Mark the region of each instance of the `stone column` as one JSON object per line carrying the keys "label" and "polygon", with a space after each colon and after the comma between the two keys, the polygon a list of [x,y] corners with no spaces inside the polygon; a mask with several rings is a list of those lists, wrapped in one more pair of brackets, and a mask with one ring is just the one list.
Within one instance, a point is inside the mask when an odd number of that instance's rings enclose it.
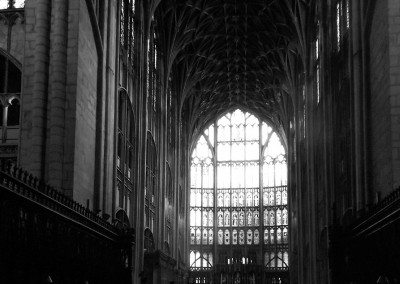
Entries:
{"label": "stone column", "polygon": [[53,12],[54,22],[52,26],[52,43],[51,70],[50,79],[51,85],[49,97],[49,144],[47,150],[48,179],[49,183],[58,188],[63,188],[63,168],[64,152],[65,106],[66,86],[67,46],[68,24],[68,1],[60,0],[54,0]]}
{"label": "stone column", "polygon": [[31,141],[32,145],[30,153],[30,170],[32,174],[43,179],[44,173],[45,152],[46,128],[48,89],[48,77],[49,49],[50,43],[49,39],[50,31],[50,21],[51,1],[47,0],[37,0],[35,7],[35,19],[36,23],[34,30],[36,39],[34,44],[35,50],[34,78],[32,100],[32,122]]}

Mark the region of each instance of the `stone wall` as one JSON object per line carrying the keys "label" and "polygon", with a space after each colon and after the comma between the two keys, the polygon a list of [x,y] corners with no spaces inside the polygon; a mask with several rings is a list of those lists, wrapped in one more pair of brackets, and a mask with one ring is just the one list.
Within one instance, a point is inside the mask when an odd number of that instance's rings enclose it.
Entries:
{"label": "stone wall", "polygon": [[23,13],[16,13],[9,17],[1,20],[0,29],[0,49],[10,55],[17,60],[20,65],[17,67],[21,67],[24,59],[24,47],[25,41],[24,18]]}
{"label": "stone wall", "polygon": [[389,14],[388,18],[389,26],[388,28],[389,32],[389,61],[390,83],[389,92],[391,107],[391,112],[392,152],[393,182],[393,188],[400,186],[400,2],[397,0],[388,0],[388,8]]}
{"label": "stone wall", "polygon": [[392,187],[391,182],[392,178],[391,157],[390,107],[389,86],[389,74],[388,35],[387,4],[387,0],[377,1],[374,9],[369,40],[369,44],[370,50],[369,55],[370,75],[370,86],[365,86],[370,88],[370,135],[369,137],[371,170],[372,187],[374,191],[383,192],[388,192]]}
{"label": "stone wall", "polygon": [[26,17],[25,30],[26,28],[23,74],[22,115],[20,165],[57,188],[61,189],[80,203],[86,204],[88,199],[92,209],[95,177],[96,112],[98,92],[98,73],[99,56],[96,44],[93,25],[89,12],[88,1],[65,1],[55,0],[52,6],[43,6],[42,0],[28,1],[25,9]]}
{"label": "stone wall", "polygon": [[370,154],[372,186],[372,191],[380,193],[382,198],[400,185],[400,5],[399,1],[393,0],[385,0],[383,1],[377,1],[374,8],[373,15],[369,37],[370,97]]}
{"label": "stone wall", "polygon": [[96,124],[97,83],[98,63],[98,56],[93,33],[92,27],[85,0],[80,0],[79,24],[78,53],[78,57],[76,89],[75,145],[74,150],[75,159],[74,164],[74,179],[73,183],[74,195],[74,199],[82,201],[88,199],[92,200],[93,196],[94,182],[95,158]]}

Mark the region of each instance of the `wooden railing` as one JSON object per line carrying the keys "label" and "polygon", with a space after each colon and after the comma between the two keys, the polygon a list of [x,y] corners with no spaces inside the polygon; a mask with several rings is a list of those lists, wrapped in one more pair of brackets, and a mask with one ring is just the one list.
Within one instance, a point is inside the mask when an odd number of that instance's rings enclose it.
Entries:
{"label": "wooden railing", "polygon": [[0,166],[0,283],[46,283],[49,276],[54,283],[100,283],[131,283],[131,277],[134,241],[135,237],[133,229],[112,224],[92,211],[25,171],[2,160]]}
{"label": "wooden railing", "polygon": [[391,193],[382,200],[373,206],[355,221],[351,227],[350,234],[354,237],[365,235],[369,235],[391,224],[395,221],[400,219],[400,188],[398,188]]}
{"label": "wooden railing", "polygon": [[44,183],[27,172],[3,160],[0,166],[0,185],[3,189],[11,191],[21,196],[64,216],[65,217],[76,221],[83,225],[99,232],[101,232],[109,237],[117,237],[119,231],[117,227],[113,225],[95,213],[62,193],[51,186]]}
{"label": "wooden railing", "polygon": [[400,188],[397,188],[382,200],[369,208],[360,217],[355,219],[345,227],[342,226],[332,227],[331,234],[330,263],[332,267],[333,283],[378,283],[377,281],[383,274],[393,281],[400,278],[398,256],[400,252],[398,241],[400,237]]}

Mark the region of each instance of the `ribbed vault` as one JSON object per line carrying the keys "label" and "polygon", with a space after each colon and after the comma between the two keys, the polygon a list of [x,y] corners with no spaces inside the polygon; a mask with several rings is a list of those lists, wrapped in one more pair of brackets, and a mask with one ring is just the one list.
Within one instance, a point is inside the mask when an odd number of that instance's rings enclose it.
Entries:
{"label": "ribbed vault", "polygon": [[287,60],[296,32],[293,16],[294,1],[286,0],[166,0],[160,2],[155,14],[158,21],[157,26],[160,36],[160,47],[165,54],[168,73],[173,74],[172,83],[174,89],[180,97],[181,107],[194,132],[202,125],[206,124],[222,113],[235,107],[241,107],[251,111],[279,126],[285,118],[288,97],[284,90],[285,80],[288,70],[283,67]]}

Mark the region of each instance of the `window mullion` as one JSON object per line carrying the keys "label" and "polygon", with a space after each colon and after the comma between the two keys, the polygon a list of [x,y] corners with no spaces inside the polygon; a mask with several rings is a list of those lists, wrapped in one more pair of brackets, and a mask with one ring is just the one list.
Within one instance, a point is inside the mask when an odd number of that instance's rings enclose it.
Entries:
{"label": "window mullion", "polygon": [[[213,190],[214,196],[212,206],[214,214],[212,224],[214,233],[213,238],[213,245],[207,246],[208,240],[203,242],[204,230],[211,223],[205,223],[204,218],[210,216],[201,214],[197,220],[201,220],[201,231],[200,242],[195,244],[192,249],[200,252],[205,261],[209,258],[210,248],[214,255],[214,260],[212,265],[216,264],[231,265],[237,261],[243,261],[243,265],[252,263],[262,257],[261,265],[265,266],[265,261],[271,259],[273,264],[265,269],[272,272],[281,271],[283,267],[282,260],[277,261],[277,257],[282,258],[287,252],[287,243],[282,241],[283,228],[287,228],[279,210],[286,205],[281,205],[281,198],[276,201],[282,191],[276,192],[280,176],[283,172],[281,165],[276,165],[279,155],[274,151],[267,150],[266,155],[268,155],[265,161],[263,152],[268,145],[268,138],[263,146],[263,134],[270,138],[270,146],[276,149],[283,146],[275,131],[269,132],[270,126],[264,134],[263,123],[253,117],[246,119],[242,125],[245,114],[239,113],[229,113],[215,122],[214,133],[214,150],[212,162],[214,167],[213,178]],[[201,198],[197,199],[202,205],[201,210],[210,213],[209,203],[203,204],[208,196],[204,196],[207,179],[207,172],[203,164],[200,171],[201,177],[201,184],[195,186],[201,189]],[[264,229],[268,234],[268,244],[264,244]],[[266,183],[269,196],[264,196],[264,179]],[[218,176],[222,179],[222,186],[218,186]],[[234,224],[233,212],[238,215]],[[271,214],[264,217],[264,209]],[[197,271],[206,273],[206,271],[193,267]],[[203,269],[207,267],[202,260],[201,265]],[[278,153],[284,153],[284,148],[280,149]],[[240,254],[247,255],[243,260]],[[240,199],[235,196],[240,193]],[[207,230],[208,237],[211,230]],[[262,255],[258,254],[261,248]],[[213,148],[208,143],[209,149]],[[225,259],[230,259],[228,264]],[[220,194],[222,199],[218,200]],[[229,213],[229,224],[227,221]]]}
{"label": "window mullion", "polygon": [[213,248],[212,250],[215,257],[214,256],[214,261],[216,261],[217,257],[217,245],[218,239],[217,218],[218,214],[217,207],[217,199],[218,201],[217,194],[217,187],[218,165],[217,161],[218,153],[218,147],[217,138],[218,130],[217,123],[215,120],[214,124],[215,126],[213,130],[214,130],[214,155],[213,159],[214,171],[213,190],[214,194],[213,203],[214,212],[213,229]]}
{"label": "window mullion", "polygon": [[[263,147],[262,143],[263,139],[262,134],[262,123],[260,120],[259,127],[259,207],[259,221],[260,219],[259,227],[259,231],[260,231],[259,235],[260,245],[262,253],[262,260],[264,256],[264,246],[265,248],[264,241],[264,201],[263,196],[264,198],[263,189],[264,191],[263,180],[263,153],[262,149]],[[264,263],[264,261],[261,262]]]}
{"label": "window mullion", "polygon": [[[201,161],[200,164],[201,181],[200,188],[200,206],[201,204],[200,210],[201,214],[200,212],[200,245],[201,249],[200,250],[202,256],[203,250],[203,229],[204,231],[203,222],[204,222],[203,218],[203,214],[205,210],[203,207],[203,191],[204,193],[203,186],[203,182],[204,174],[203,176],[204,168],[204,161]],[[200,266],[202,266],[202,262],[204,262],[201,260]]]}

